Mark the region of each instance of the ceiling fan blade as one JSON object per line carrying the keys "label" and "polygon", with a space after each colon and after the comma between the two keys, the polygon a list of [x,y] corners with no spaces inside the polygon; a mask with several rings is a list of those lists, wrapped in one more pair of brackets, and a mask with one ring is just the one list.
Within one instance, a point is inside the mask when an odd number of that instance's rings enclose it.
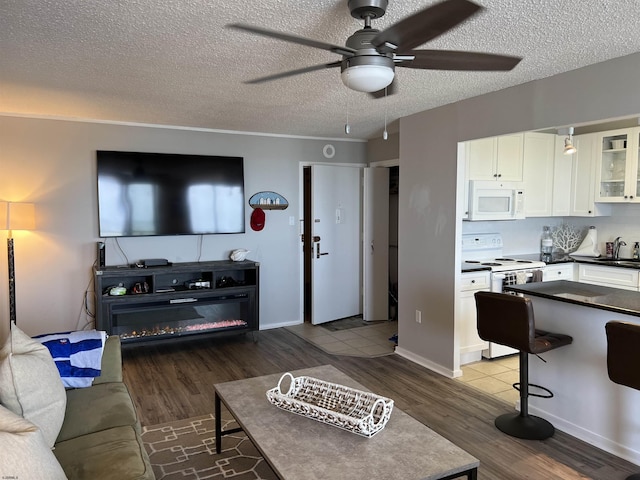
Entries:
{"label": "ceiling fan blade", "polygon": [[350,47],[335,45],[298,36],[253,26],[241,24],[228,24],[227,27],[248,32],[264,36],[311,47],[331,51],[340,55],[348,56],[352,56],[356,51]]}
{"label": "ceiling fan blade", "polygon": [[305,73],[329,68],[340,67],[342,62],[340,61],[330,63],[317,65],[280,73],[258,78],[244,82],[250,84],[257,84],[266,82],[287,77],[301,74]]}
{"label": "ceiling fan blade", "polygon": [[378,91],[369,93],[370,96],[376,99],[385,97],[397,93],[397,84],[395,78],[390,85],[385,88],[387,89],[382,89]]}
{"label": "ceiling fan blade", "polygon": [[421,45],[433,39],[451,29],[482,9],[482,7],[468,0],[445,0],[404,19],[376,35],[372,41],[377,50],[383,53],[395,50],[406,51]]}
{"label": "ceiling fan blade", "polygon": [[395,64],[397,66],[418,69],[445,70],[472,71],[507,71],[511,70],[521,61],[520,57],[509,56],[474,52],[454,51],[428,50],[414,50],[402,55],[405,56],[415,56],[414,60],[401,60]]}

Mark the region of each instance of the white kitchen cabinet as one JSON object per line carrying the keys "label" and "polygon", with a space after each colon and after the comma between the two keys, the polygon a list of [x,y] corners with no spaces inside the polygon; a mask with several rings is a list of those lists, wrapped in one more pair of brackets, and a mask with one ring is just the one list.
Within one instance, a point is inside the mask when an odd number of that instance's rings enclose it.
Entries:
{"label": "white kitchen cabinet", "polygon": [[555,264],[547,265],[543,270],[543,282],[549,281],[560,280],[565,280],[574,281],[575,276],[574,273],[574,263],[564,263],[560,264]]}
{"label": "white kitchen cabinet", "polygon": [[639,167],[640,127],[617,130],[598,133],[596,143],[597,147],[596,188],[596,202],[619,203],[640,203],[640,172]]}
{"label": "white kitchen cabinet", "polygon": [[458,307],[456,323],[456,328],[458,332],[459,341],[460,363],[463,364],[481,360],[481,351],[488,348],[488,342],[486,342],[479,337],[477,331],[477,323],[476,308],[474,294],[479,291],[490,291],[490,271],[482,271],[480,272],[463,273],[461,276],[461,285],[458,294]]}
{"label": "white kitchen cabinet", "polygon": [[623,289],[638,291],[640,286],[639,280],[639,276],[640,271],[635,269],[609,266],[604,266],[582,263],[578,263],[578,282]]}
{"label": "white kitchen cabinet", "polygon": [[553,215],[554,156],[556,135],[534,132],[526,132],[524,136],[523,159],[523,177],[525,196],[525,217],[548,217]]}
{"label": "white kitchen cabinet", "polygon": [[524,133],[486,138],[465,142],[466,156],[467,180],[492,180],[521,182],[523,178],[523,155]]}
{"label": "white kitchen cabinet", "polygon": [[554,156],[553,190],[552,203],[552,216],[571,216],[571,203],[572,195],[571,191],[572,183],[573,158],[570,156],[563,155],[564,141],[565,137],[556,135],[555,141]]}
{"label": "white kitchen cabinet", "polygon": [[575,154],[568,156],[564,156],[572,165],[570,192],[570,216],[585,216],[590,217],[611,214],[610,206],[595,203],[595,185],[596,153],[598,134],[592,134],[578,135],[573,137],[573,143],[577,150]]}

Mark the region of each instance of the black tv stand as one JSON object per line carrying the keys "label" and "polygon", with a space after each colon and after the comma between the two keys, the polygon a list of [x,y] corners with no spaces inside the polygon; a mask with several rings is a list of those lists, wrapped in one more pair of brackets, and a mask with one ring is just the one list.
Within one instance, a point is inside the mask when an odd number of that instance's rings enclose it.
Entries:
{"label": "black tv stand", "polygon": [[[105,331],[110,335],[119,335],[123,345],[213,337],[230,334],[253,332],[259,330],[259,263],[248,260],[238,262],[228,261],[177,263],[163,266],[123,268],[118,266],[94,268],[96,300],[96,328]],[[124,289],[126,293],[119,295],[109,294]],[[115,291],[112,287],[124,287]]]}

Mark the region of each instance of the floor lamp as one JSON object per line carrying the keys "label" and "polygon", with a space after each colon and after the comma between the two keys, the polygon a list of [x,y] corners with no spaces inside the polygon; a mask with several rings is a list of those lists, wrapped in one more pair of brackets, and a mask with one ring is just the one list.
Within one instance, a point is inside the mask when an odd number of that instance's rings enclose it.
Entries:
{"label": "floor lamp", "polygon": [[8,230],[7,246],[8,256],[9,305],[10,317],[9,315],[10,322],[15,323],[16,318],[15,274],[14,259],[14,240],[12,234],[12,230],[33,230],[35,227],[35,207],[33,203],[11,202],[0,202],[0,229]]}

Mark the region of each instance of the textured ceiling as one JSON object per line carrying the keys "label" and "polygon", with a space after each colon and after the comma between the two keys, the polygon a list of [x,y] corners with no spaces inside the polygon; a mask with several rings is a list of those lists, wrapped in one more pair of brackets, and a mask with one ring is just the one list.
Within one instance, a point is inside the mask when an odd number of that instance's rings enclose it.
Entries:
{"label": "textured ceiling", "polygon": [[[257,85],[247,85],[243,81],[274,73],[338,60],[342,57],[330,52],[261,37],[225,28],[229,22],[247,23],[340,45],[363,24],[350,16],[346,0],[4,0],[0,1],[0,112],[168,125],[320,137],[345,138],[344,125],[348,118],[351,128],[350,138],[365,139],[381,134],[386,114],[389,123],[403,116],[503,88],[640,51],[640,0],[477,0],[486,10],[421,48],[481,51],[525,57],[512,72],[449,72],[396,68],[399,93],[376,101],[366,94],[348,90],[340,80],[339,69],[324,70]],[[381,30],[409,15],[432,4],[434,0],[390,0],[386,15],[372,24]]]}

